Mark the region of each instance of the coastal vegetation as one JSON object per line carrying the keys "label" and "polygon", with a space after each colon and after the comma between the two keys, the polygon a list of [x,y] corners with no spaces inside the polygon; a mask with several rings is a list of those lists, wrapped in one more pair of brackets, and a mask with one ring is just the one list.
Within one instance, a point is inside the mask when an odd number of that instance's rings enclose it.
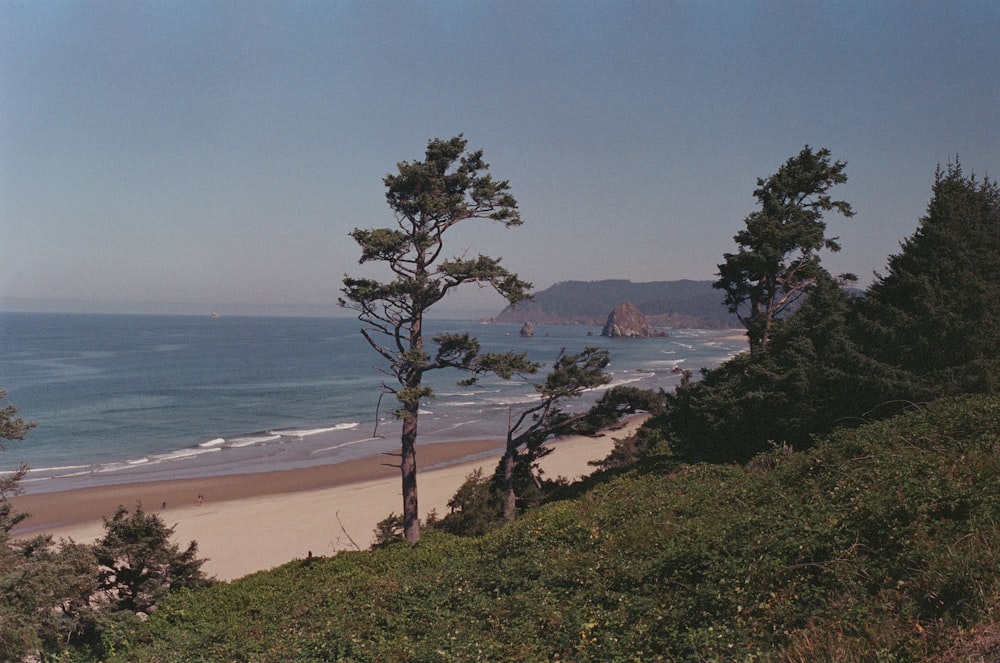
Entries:
{"label": "coastal vegetation", "polygon": [[55,542],[50,535],[41,535],[25,540],[11,538],[9,528],[27,514],[9,518],[10,504],[5,494],[3,501],[3,520],[0,530],[0,661],[19,661],[43,653],[59,652],[70,648],[89,658],[93,652],[103,652],[151,615],[167,595],[179,589],[205,587],[212,583],[200,570],[204,560],[199,558],[196,542],[192,542],[183,550],[172,541],[174,529],[165,525],[158,515],[145,512],[139,504],[133,512],[121,506],[113,517],[104,519],[105,535],[94,544],[80,544],[71,540]]}
{"label": "coastal vegetation", "polygon": [[546,441],[582,430],[595,416],[586,411],[568,412],[565,408],[566,401],[580,397],[585,391],[606,385],[612,377],[603,370],[611,363],[608,350],[585,348],[582,352],[574,354],[561,351],[544,381],[533,385],[538,397],[538,401],[515,414],[511,408],[504,453],[493,476],[485,479],[480,472],[473,473],[448,503],[452,511],[440,520],[433,519],[428,524],[433,527],[458,534],[482,534],[516,518],[518,513],[538,504],[554,483],[541,475],[537,462],[553,451],[552,447],[544,445]]}
{"label": "coastal vegetation", "polygon": [[[726,293],[725,303],[746,327],[752,352],[766,350],[774,323],[792,309],[823,275],[818,252],[822,249],[840,251],[837,240],[827,236],[824,212],[835,211],[849,218],[855,214],[848,202],[831,198],[829,192],[832,187],[847,182],[845,161],[830,162],[830,152],[826,149],[814,151],[807,145],[797,156],[790,159],[772,176],[757,179],[758,190],[753,191],[760,208],[745,218],[745,228],[736,234],[737,252],[724,254],[724,262],[718,266],[719,280],[712,285]],[[854,275],[846,275],[845,279],[854,280]]]}
{"label": "coastal vegetation", "polygon": [[[36,646],[55,660],[104,661],[859,661],[949,663],[1000,659],[1000,483],[1000,194],[994,182],[965,175],[958,163],[938,169],[927,214],[869,289],[854,295],[822,268],[813,252],[828,244],[823,227],[800,242],[808,280],[777,277],[778,290],[763,293],[758,310],[742,317],[750,330],[748,351],[667,393],[612,388],[577,425],[604,426],[637,409],[651,415],[634,438],[622,441],[600,470],[579,484],[547,483],[523,501],[534,507],[503,523],[497,477],[472,476],[455,497],[453,514],[427,521],[418,546],[386,535],[375,549],[300,560],[228,583],[178,589],[159,601],[144,622],[108,622],[97,636],[67,646],[49,639]],[[598,383],[604,357],[564,354],[567,373],[584,367]],[[5,596],[20,596],[19,568],[4,566]],[[797,297],[798,305],[765,320],[767,301]],[[28,624],[44,622],[53,611],[30,605],[18,614]],[[830,165],[823,150],[810,154],[843,175],[841,162]],[[4,563],[20,549],[5,539]],[[764,225],[784,224],[782,211]]]}
{"label": "coastal vegetation", "polygon": [[[25,518],[27,514],[15,514],[9,498],[18,493],[20,484],[28,469],[26,465],[22,465],[11,473],[0,476],[0,536],[5,536],[16,525]],[[26,422],[23,418],[18,416],[18,409],[16,405],[8,404],[0,408],[0,451],[5,450],[5,441],[23,440],[31,428],[35,427],[35,422]],[[0,401],[6,400],[7,395],[6,390],[0,389]]]}
{"label": "coastal vegetation", "polygon": [[665,397],[665,408],[645,426],[646,445],[663,444],[684,461],[744,462],[777,444],[803,450],[813,444],[816,436],[912,408],[914,404],[963,393],[997,393],[1000,389],[1000,196],[996,183],[965,175],[958,163],[937,172],[928,211],[917,230],[889,260],[888,271],[859,296],[850,296],[833,277],[816,265],[811,291],[795,314],[773,322],[767,351],[743,353]]}
{"label": "coastal vegetation", "polygon": [[387,372],[398,384],[383,383],[384,393],[392,394],[400,404],[397,414],[402,420],[399,460],[402,480],[402,527],[405,538],[413,545],[420,541],[416,450],[420,401],[433,398],[433,390],[423,383],[426,372],[453,367],[474,372],[489,371],[507,377],[517,372],[531,373],[538,369],[524,354],[481,355],[479,342],[468,334],[441,334],[427,340],[424,335],[424,318],[429,309],[462,284],[474,283],[494,289],[513,305],[529,296],[531,285],[501,266],[499,259],[486,256],[443,258],[446,233],[462,222],[473,220],[494,221],[508,228],[522,224],[508,181],[494,180],[481,151],[465,152],[467,142],[461,135],[448,140],[430,139],[423,161],[399,162],[398,173],[385,176],[386,199],[395,216],[397,228],[356,229],[350,234],[362,249],[360,263],[383,262],[394,277],[390,281],[344,276],[341,305],[356,311],[363,325],[361,333],[374,350],[389,364]]}
{"label": "coastal vegetation", "polygon": [[139,629],[121,635],[107,661],[632,661],[944,661],[993,660],[1000,651],[1000,629],[994,620],[1000,605],[1000,484],[1000,400],[981,396],[950,399],[828,438],[807,452],[769,451],[746,465],[681,464],[655,453],[625,471],[597,475],[506,526],[480,537],[458,537],[430,531],[415,549],[402,542],[375,550],[300,561],[203,590],[175,592]]}

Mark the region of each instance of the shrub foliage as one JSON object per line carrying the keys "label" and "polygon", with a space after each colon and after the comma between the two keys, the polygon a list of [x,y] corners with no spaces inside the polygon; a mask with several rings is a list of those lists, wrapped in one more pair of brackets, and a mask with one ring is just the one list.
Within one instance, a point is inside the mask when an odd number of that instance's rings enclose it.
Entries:
{"label": "shrub foliage", "polygon": [[697,465],[667,475],[653,457],[616,476],[597,480],[583,496],[543,506],[510,525],[474,540],[429,531],[415,550],[401,545],[285,566],[203,591],[183,591],[171,596],[136,635],[133,646],[112,660],[402,661],[547,660],[601,661],[866,660],[909,661],[945,654],[958,639],[993,628],[989,617],[1000,605],[995,569],[1000,565],[1000,399],[981,397],[948,401],[838,435],[804,454],[775,450],[744,466]]}

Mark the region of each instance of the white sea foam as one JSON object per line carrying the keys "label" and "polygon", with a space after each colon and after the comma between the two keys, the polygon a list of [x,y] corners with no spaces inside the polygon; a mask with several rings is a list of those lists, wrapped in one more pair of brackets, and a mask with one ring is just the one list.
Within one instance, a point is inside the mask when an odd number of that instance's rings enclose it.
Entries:
{"label": "white sea foam", "polygon": [[198,456],[203,454],[221,451],[221,449],[217,447],[205,448],[204,449],[194,448],[181,449],[165,454],[158,455],[153,458],[159,461],[167,461]]}
{"label": "white sea foam", "polygon": [[89,465],[70,465],[68,466],[61,466],[35,467],[30,468],[28,474],[29,478],[31,474],[47,474],[58,473],[71,470],[77,470],[89,468]]}
{"label": "white sea foam", "polygon": [[215,438],[215,439],[205,442],[198,444],[198,447],[204,448],[208,448],[220,446],[224,445],[226,441],[224,438]]}
{"label": "white sea foam", "polygon": [[491,404],[502,406],[514,406],[523,404],[536,402],[538,399],[538,394],[533,392],[531,393],[504,397],[491,400]]}
{"label": "white sea foam", "polygon": [[139,465],[155,465],[175,461],[193,458],[208,453],[218,452],[222,450],[221,447],[204,448],[189,448],[181,449],[167,453],[154,455],[150,457],[145,457],[140,459],[130,460],[123,463],[114,463],[97,468],[94,472],[101,473],[105,473],[118,471]]}
{"label": "white sea foam", "polygon": [[154,352],[171,352],[178,351],[184,349],[184,346],[180,344],[164,343],[162,344],[156,345],[153,349]]}
{"label": "white sea foam", "polygon": [[351,422],[336,425],[332,427],[309,429],[275,430],[268,431],[269,434],[277,435],[281,437],[289,437],[300,438],[320,434],[339,431],[355,429],[359,426],[359,422]]}
{"label": "white sea foam", "polygon": [[493,394],[500,393],[501,389],[486,389],[482,388],[478,389],[470,389],[472,388],[459,391],[436,392],[438,399],[442,400],[453,397],[461,397],[480,396],[486,394]]}
{"label": "white sea foam", "polygon": [[241,448],[265,443],[281,439],[282,435],[275,433],[270,434],[250,436],[235,438],[228,440],[225,446],[232,448]]}
{"label": "white sea foam", "polygon": [[661,367],[673,367],[685,362],[685,359],[681,358],[682,359],[672,359],[654,360],[646,363],[646,366]]}
{"label": "white sea foam", "polygon": [[470,419],[456,422],[452,424],[433,431],[432,434],[440,434],[451,431],[485,421],[482,419]]}
{"label": "white sea foam", "polygon": [[69,478],[89,475],[93,473],[93,469],[87,465],[84,469],[80,469],[74,472],[56,473],[51,473],[47,472],[42,476],[38,476],[31,478],[30,474],[26,478],[22,480],[22,484],[38,483],[56,478]]}
{"label": "white sea foam", "polygon": [[53,478],[66,478],[80,476],[84,476],[92,473],[91,466],[67,466],[58,468],[44,468],[32,469],[21,481],[22,484],[32,484],[50,480]]}
{"label": "white sea foam", "polygon": [[640,382],[649,377],[649,373],[645,373],[641,374],[631,374],[628,376],[614,377],[610,383],[588,390],[589,391],[600,391],[618,386],[621,386],[638,382]]}
{"label": "white sea foam", "polygon": [[314,455],[325,452],[331,451],[365,442],[377,440],[383,438],[375,437],[370,437],[357,440],[354,440],[323,448],[314,450],[310,452],[310,455]]}

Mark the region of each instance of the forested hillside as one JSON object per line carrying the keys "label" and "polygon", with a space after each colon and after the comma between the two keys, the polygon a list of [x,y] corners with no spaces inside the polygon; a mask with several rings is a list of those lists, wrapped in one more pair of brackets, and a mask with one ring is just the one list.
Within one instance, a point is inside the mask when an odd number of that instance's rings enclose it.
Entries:
{"label": "forested hillside", "polygon": [[598,281],[569,281],[558,283],[534,294],[534,300],[520,303],[515,308],[510,306],[494,319],[498,322],[522,323],[603,325],[616,306],[625,302],[632,302],[656,326],[682,328],[724,328],[740,326],[735,315],[729,313],[723,303],[723,295],[712,287],[712,282],[687,280],[634,283],[628,280],[602,280]]}

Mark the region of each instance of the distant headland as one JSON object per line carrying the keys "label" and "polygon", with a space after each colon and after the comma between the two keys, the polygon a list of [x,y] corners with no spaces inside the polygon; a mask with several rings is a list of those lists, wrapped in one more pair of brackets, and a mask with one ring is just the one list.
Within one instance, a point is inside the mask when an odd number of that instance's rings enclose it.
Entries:
{"label": "distant headland", "polygon": [[496,322],[509,323],[604,325],[610,313],[623,302],[631,302],[657,327],[718,329],[740,327],[738,319],[728,311],[723,302],[723,293],[713,288],[711,281],[682,280],[635,283],[628,280],[600,280],[596,281],[569,281],[561,282],[534,294],[534,299],[505,309],[491,320]]}

